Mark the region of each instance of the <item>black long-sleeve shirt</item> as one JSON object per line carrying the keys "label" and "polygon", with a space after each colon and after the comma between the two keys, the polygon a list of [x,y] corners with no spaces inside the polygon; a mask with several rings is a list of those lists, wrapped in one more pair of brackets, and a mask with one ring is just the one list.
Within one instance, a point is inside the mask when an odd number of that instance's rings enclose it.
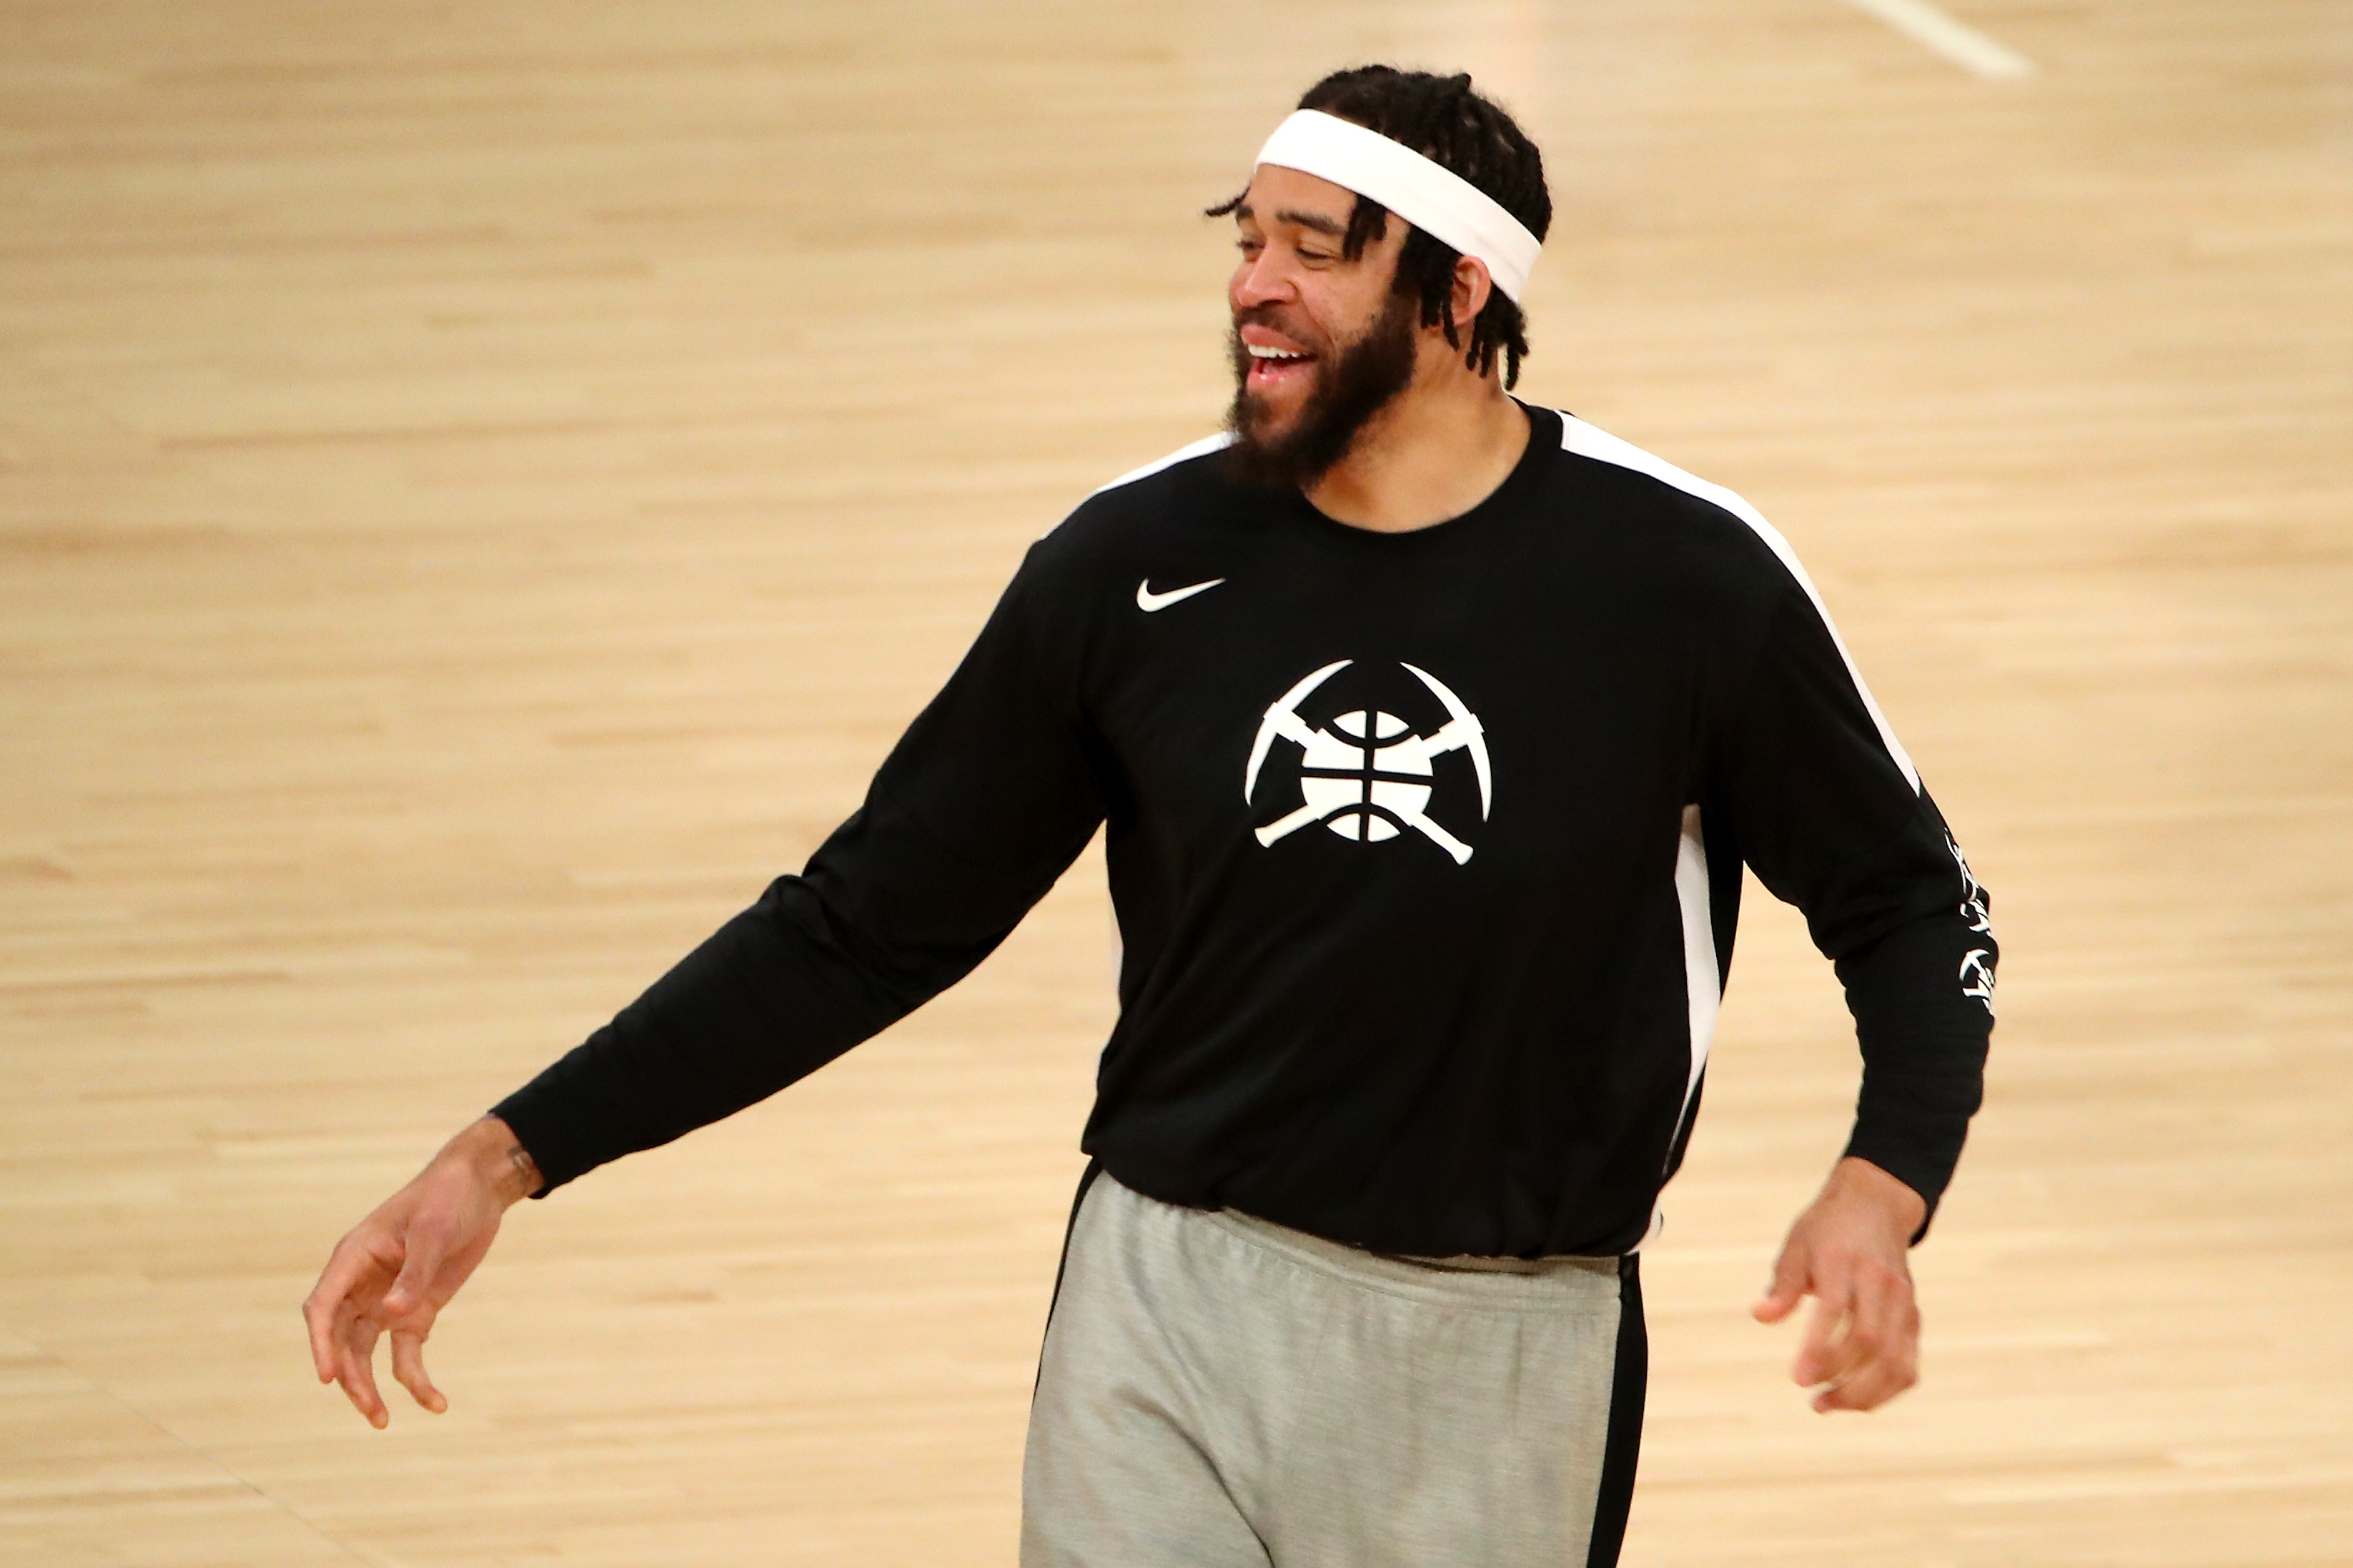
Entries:
{"label": "black long-sleeve shirt", "polygon": [[1742,863],[1802,911],[1848,992],[1865,1065],[1850,1150],[1937,1201],[1979,1099],[1996,956],[1983,894],[1847,656],[1788,544],[1745,503],[1569,416],[1533,408],[1527,452],[1498,490],[1461,517],[1412,533],[1381,534],[1333,522],[1295,492],[1231,479],[1208,441],[1099,491],[1032,550],[960,668],[890,753],[861,807],[818,851],[590,1038],[497,1108],[554,1185],[746,1107],[818,1068],[965,975],[1007,935],[1103,825],[1123,948],[1119,1002],[1082,1146],[1129,1187],[1180,1205],[1233,1208],[1329,1237],[1407,1255],[1615,1254],[1639,1244],[1690,1131],[1735,928]]}

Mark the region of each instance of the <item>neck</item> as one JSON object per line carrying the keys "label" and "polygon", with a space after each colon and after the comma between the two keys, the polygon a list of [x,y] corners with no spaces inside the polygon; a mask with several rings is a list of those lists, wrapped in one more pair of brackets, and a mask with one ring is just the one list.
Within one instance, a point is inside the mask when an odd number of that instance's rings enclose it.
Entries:
{"label": "neck", "polygon": [[1531,432],[1526,414],[1503,389],[1499,375],[1474,375],[1440,340],[1441,353],[1423,355],[1411,384],[1368,423],[1341,461],[1306,489],[1307,498],[1320,511],[1340,522],[1378,532],[1407,532],[1444,522],[1471,510],[1499,488],[1521,459]]}

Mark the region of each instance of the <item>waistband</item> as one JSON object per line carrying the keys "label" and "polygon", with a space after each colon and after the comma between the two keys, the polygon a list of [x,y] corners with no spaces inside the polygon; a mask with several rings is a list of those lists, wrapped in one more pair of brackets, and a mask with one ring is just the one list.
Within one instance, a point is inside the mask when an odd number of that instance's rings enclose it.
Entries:
{"label": "waistband", "polygon": [[[1384,1254],[1321,1237],[1234,1210],[1185,1210],[1188,1214],[1240,1240],[1284,1257],[1300,1265],[1352,1284],[1398,1291],[1421,1299],[1492,1306],[1580,1308],[1615,1301],[1619,1296],[1620,1258],[1560,1256],[1528,1258],[1469,1256],[1432,1258]],[[1147,1204],[1159,1201],[1134,1194]]]}

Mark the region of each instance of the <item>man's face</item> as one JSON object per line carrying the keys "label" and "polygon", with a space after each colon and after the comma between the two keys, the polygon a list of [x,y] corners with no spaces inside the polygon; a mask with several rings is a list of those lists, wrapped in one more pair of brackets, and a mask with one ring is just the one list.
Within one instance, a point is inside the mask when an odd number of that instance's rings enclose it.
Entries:
{"label": "man's face", "polygon": [[1229,422],[1237,439],[1229,458],[1242,476],[1264,482],[1310,486],[1344,456],[1366,423],[1411,383],[1419,345],[1418,300],[1395,295],[1391,284],[1406,226],[1391,216],[1384,233],[1352,261],[1342,254],[1342,241],[1356,196],[1338,184],[1295,171],[1262,164],[1235,215],[1240,258],[1229,285],[1237,390]]}

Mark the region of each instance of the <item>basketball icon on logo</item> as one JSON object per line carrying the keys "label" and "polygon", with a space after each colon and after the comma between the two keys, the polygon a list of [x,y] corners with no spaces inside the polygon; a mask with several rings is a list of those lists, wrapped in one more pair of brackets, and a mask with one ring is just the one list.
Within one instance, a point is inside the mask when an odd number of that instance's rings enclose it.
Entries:
{"label": "basketball icon on logo", "polygon": [[1343,659],[1311,673],[1267,710],[1252,745],[1245,778],[1245,802],[1257,805],[1263,769],[1277,739],[1300,747],[1296,771],[1300,805],[1254,831],[1259,842],[1268,847],[1306,826],[1320,825],[1343,838],[1367,844],[1390,840],[1408,829],[1419,833],[1463,865],[1473,849],[1429,814],[1439,780],[1435,759],[1460,751],[1466,754],[1476,774],[1480,820],[1485,820],[1492,804],[1492,770],[1482,723],[1449,688],[1414,665],[1400,665],[1441,708],[1446,717],[1423,731],[1413,721],[1372,702],[1338,713],[1318,728],[1301,716],[1300,710],[1325,683],[1355,664]]}

